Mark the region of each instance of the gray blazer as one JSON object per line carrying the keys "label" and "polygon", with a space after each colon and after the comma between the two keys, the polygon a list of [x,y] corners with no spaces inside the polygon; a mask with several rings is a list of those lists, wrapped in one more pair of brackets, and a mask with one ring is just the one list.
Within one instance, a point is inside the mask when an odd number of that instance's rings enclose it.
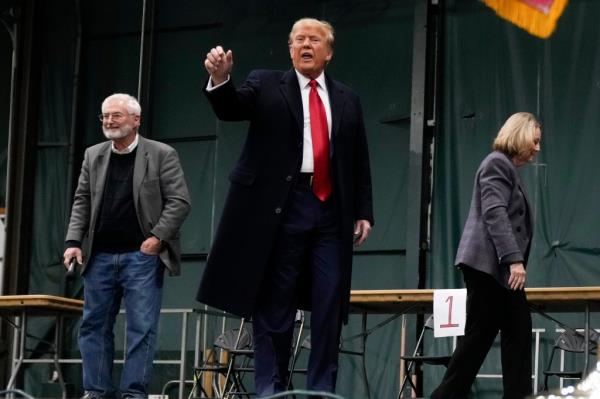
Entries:
{"label": "gray blazer", "polygon": [[[180,249],[179,230],[190,209],[190,197],[176,150],[168,145],[139,136],[133,176],[133,190],[134,202],[141,230],[146,238],[153,234],[163,242],[163,247],[159,255],[161,260],[168,270],[170,275],[178,275],[180,271]],[[111,152],[111,142],[107,141],[88,148],[85,154],[74,199],[66,241],[74,240],[82,243],[82,251],[84,256],[83,275],[91,251],[94,238],[94,230],[104,190],[105,179]]]}
{"label": "gray blazer", "polygon": [[533,230],[532,214],[515,165],[504,152],[494,151],[484,159],[477,170],[469,214],[461,238],[455,261],[456,266],[467,265],[474,269],[490,274],[502,285],[508,288],[509,264],[522,261],[526,266]]}

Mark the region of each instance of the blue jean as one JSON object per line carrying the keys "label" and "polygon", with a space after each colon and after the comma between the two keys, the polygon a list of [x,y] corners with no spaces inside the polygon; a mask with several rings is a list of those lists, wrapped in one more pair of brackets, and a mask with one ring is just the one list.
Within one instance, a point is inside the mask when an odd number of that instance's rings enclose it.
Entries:
{"label": "blue jean", "polygon": [[104,397],[114,397],[116,393],[112,380],[112,373],[114,354],[114,324],[123,298],[126,312],[126,339],[127,349],[119,389],[121,395],[142,398],[147,397],[147,388],[150,381],[156,344],[156,337],[161,305],[164,270],[157,256],[144,254],[139,251],[124,253],[108,253],[100,252],[93,254],[83,276],[84,284],[84,311],[78,339],[83,365],[83,386],[86,391]]}

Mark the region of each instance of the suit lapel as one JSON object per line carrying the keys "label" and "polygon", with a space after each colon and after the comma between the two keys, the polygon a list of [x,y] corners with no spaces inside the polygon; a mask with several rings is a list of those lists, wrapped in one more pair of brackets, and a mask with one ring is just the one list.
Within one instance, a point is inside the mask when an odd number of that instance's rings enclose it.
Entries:
{"label": "suit lapel", "polygon": [[299,84],[294,68],[284,73],[280,82],[280,89],[291,112],[295,120],[298,134],[302,137],[304,124],[303,117],[303,107]]}
{"label": "suit lapel", "polygon": [[533,222],[533,218],[532,211],[528,197],[525,189],[521,182],[521,178],[517,168],[514,164],[510,157],[506,154],[500,151],[497,151],[503,155],[506,161],[512,170],[515,177],[516,184],[523,196],[528,216],[528,220],[531,231],[534,225]]}
{"label": "suit lapel", "polygon": [[[342,116],[344,107],[346,101],[346,97],[342,88],[340,88],[326,73],[326,82],[328,90],[330,105],[332,117],[332,128],[331,130],[332,142],[334,141],[339,131]],[[331,151],[333,151],[333,146],[331,146]]]}
{"label": "suit lapel", "polygon": [[92,192],[92,196],[91,207],[92,207],[91,222],[95,224],[95,215],[97,214],[100,203],[103,196],[104,189],[107,171],[110,159],[111,151],[111,141],[107,141],[104,146],[99,149],[96,158],[91,160],[90,177],[90,188]]}
{"label": "suit lapel", "polygon": [[514,173],[516,177],[516,181],[518,188],[521,192],[525,201],[526,211],[527,209],[528,219],[529,224],[531,231],[533,228],[533,218],[532,211],[527,193],[524,187],[521,182],[521,178],[517,168],[512,162],[509,157],[505,155],[507,157],[508,161],[513,169],[514,169]]}
{"label": "suit lapel", "polygon": [[527,195],[526,191],[522,185],[520,179],[519,175],[518,178],[518,186],[523,195],[527,209],[528,218],[530,229],[533,230],[534,222],[533,220],[532,209],[530,205],[529,199]]}
{"label": "suit lapel", "polygon": [[104,147],[99,150],[95,163],[92,167],[92,171],[96,172],[92,174],[91,185],[96,193],[99,193],[100,197],[101,197],[105,185],[106,175],[110,159],[111,151],[111,143],[109,140]]}
{"label": "suit lapel", "polygon": [[133,177],[133,193],[134,205],[137,210],[140,187],[146,174],[148,162],[148,155],[146,150],[145,139],[140,135],[138,135],[139,140],[136,152],[136,156],[135,161]]}
{"label": "suit lapel", "polygon": [[[284,73],[280,83],[280,89],[291,112],[295,120],[298,134],[302,137],[304,129],[304,125],[302,99],[298,80],[294,68]],[[345,94],[342,88],[340,87],[326,74],[326,81],[332,117],[332,121],[330,153],[332,154],[334,149],[336,137],[339,132],[340,125],[346,100]]]}

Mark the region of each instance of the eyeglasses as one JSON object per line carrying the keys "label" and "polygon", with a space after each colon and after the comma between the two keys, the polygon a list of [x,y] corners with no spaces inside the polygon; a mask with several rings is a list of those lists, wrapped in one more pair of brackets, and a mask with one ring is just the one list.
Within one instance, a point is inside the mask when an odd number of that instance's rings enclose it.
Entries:
{"label": "eyeglasses", "polygon": [[[126,114],[120,113],[104,113],[98,115],[98,119],[102,122],[111,118],[113,119],[111,120],[118,121],[116,122],[123,120],[126,116]],[[131,115],[133,114],[128,114]]]}

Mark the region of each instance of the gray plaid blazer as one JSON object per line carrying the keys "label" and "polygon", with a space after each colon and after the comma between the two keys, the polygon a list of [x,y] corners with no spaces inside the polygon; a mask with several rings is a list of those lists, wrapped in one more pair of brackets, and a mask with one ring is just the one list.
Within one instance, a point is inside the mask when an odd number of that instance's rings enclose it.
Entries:
{"label": "gray plaid blazer", "polygon": [[507,155],[498,151],[493,151],[481,163],[476,174],[469,214],[461,238],[455,261],[455,266],[465,265],[491,275],[502,285],[508,288],[509,264],[522,261],[526,266],[533,232],[532,214],[515,165]]}

